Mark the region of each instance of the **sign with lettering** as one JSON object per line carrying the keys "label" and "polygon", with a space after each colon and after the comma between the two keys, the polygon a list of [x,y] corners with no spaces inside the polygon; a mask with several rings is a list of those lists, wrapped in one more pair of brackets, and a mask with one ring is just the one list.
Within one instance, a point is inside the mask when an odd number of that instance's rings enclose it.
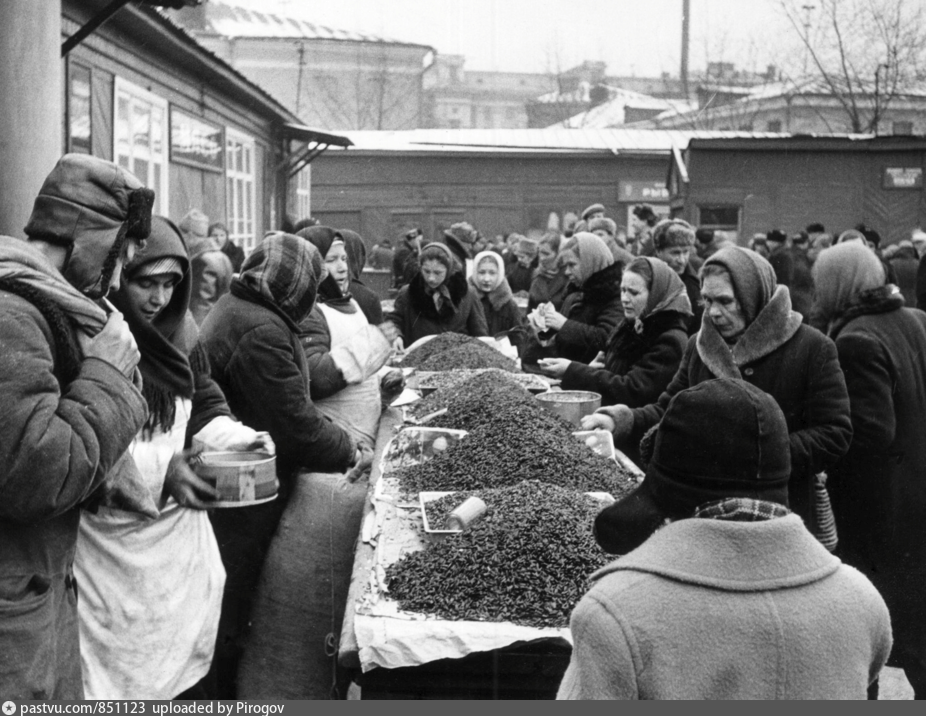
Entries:
{"label": "sign with lettering", "polygon": [[923,187],[923,167],[885,167],[883,177],[883,189],[919,189]]}
{"label": "sign with lettering", "polygon": [[225,168],[223,131],[221,127],[207,122],[171,106],[170,161],[187,164],[214,171],[223,172]]}
{"label": "sign with lettering", "polygon": [[618,182],[619,202],[645,202],[647,203],[656,202],[660,203],[669,201],[669,192],[664,181],[649,181],[651,182],[622,180]]}

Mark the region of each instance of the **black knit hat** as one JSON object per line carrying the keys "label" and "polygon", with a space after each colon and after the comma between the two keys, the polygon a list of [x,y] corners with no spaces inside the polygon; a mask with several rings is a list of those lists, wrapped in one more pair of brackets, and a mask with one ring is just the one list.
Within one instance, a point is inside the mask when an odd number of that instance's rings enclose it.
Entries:
{"label": "black knit hat", "polygon": [[656,432],[654,452],[643,483],[625,498],[606,508],[596,517],[595,534],[600,545],[608,552],[622,554],[639,547],[665,520],[691,517],[698,506],[725,498],[742,497],[788,505],[787,486],[791,471],[788,429],[783,413],[773,398],[754,386],[741,380],[715,379],[699,384],[674,396]]}

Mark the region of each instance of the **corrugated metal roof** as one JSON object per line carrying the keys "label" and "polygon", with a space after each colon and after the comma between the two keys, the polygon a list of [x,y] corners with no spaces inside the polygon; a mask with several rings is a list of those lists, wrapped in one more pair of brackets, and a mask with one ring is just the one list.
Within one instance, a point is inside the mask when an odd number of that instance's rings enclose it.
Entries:
{"label": "corrugated metal roof", "polygon": [[691,138],[766,139],[791,136],[772,133],[690,130],[589,129],[546,128],[542,129],[423,129],[399,131],[339,131],[355,143],[351,151],[413,152],[512,153],[545,153],[576,152],[622,154],[668,153],[673,146],[686,147]]}
{"label": "corrugated metal roof", "polygon": [[207,33],[211,32],[225,37],[248,38],[289,38],[397,44],[433,49],[428,46],[317,25],[303,20],[279,15],[274,13],[251,10],[218,0],[210,0],[206,6]]}

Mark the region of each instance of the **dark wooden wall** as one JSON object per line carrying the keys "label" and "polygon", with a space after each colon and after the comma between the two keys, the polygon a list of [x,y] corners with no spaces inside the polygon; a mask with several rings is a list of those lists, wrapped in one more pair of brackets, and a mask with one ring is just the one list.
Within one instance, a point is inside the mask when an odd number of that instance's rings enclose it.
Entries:
{"label": "dark wooden wall", "polygon": [[467,220],[486,236],[545,229],[549,213],[580,212],[591,203],[603,203],[620,227],[626,224],[627,204],[618,201],[618,181],[662,181],[666,176],[668,157],[658,155],[640,158],[595,154],[481,155],[475,156],[449,152],[442,155],[410,152],[401,154],[352,150],[328,151],[312,163],[312,214],[322,221],[339,221],[360,232],[371,245],[385,236],[393,239],[409,228],[420,227],[429,238],[456,221]]}

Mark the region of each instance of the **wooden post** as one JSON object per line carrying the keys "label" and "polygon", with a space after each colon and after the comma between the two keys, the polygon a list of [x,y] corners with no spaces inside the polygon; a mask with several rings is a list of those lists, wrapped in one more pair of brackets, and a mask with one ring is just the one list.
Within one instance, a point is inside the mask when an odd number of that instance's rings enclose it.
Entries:
{"label": "wooden post", "polygon": [[35,198],[45,178],[61,155],[63,116],[62,104],[61,15],[61,0],[1,0],[0,5],[0,95],[4,98],[0,105],[0,234],[22,237]]}

